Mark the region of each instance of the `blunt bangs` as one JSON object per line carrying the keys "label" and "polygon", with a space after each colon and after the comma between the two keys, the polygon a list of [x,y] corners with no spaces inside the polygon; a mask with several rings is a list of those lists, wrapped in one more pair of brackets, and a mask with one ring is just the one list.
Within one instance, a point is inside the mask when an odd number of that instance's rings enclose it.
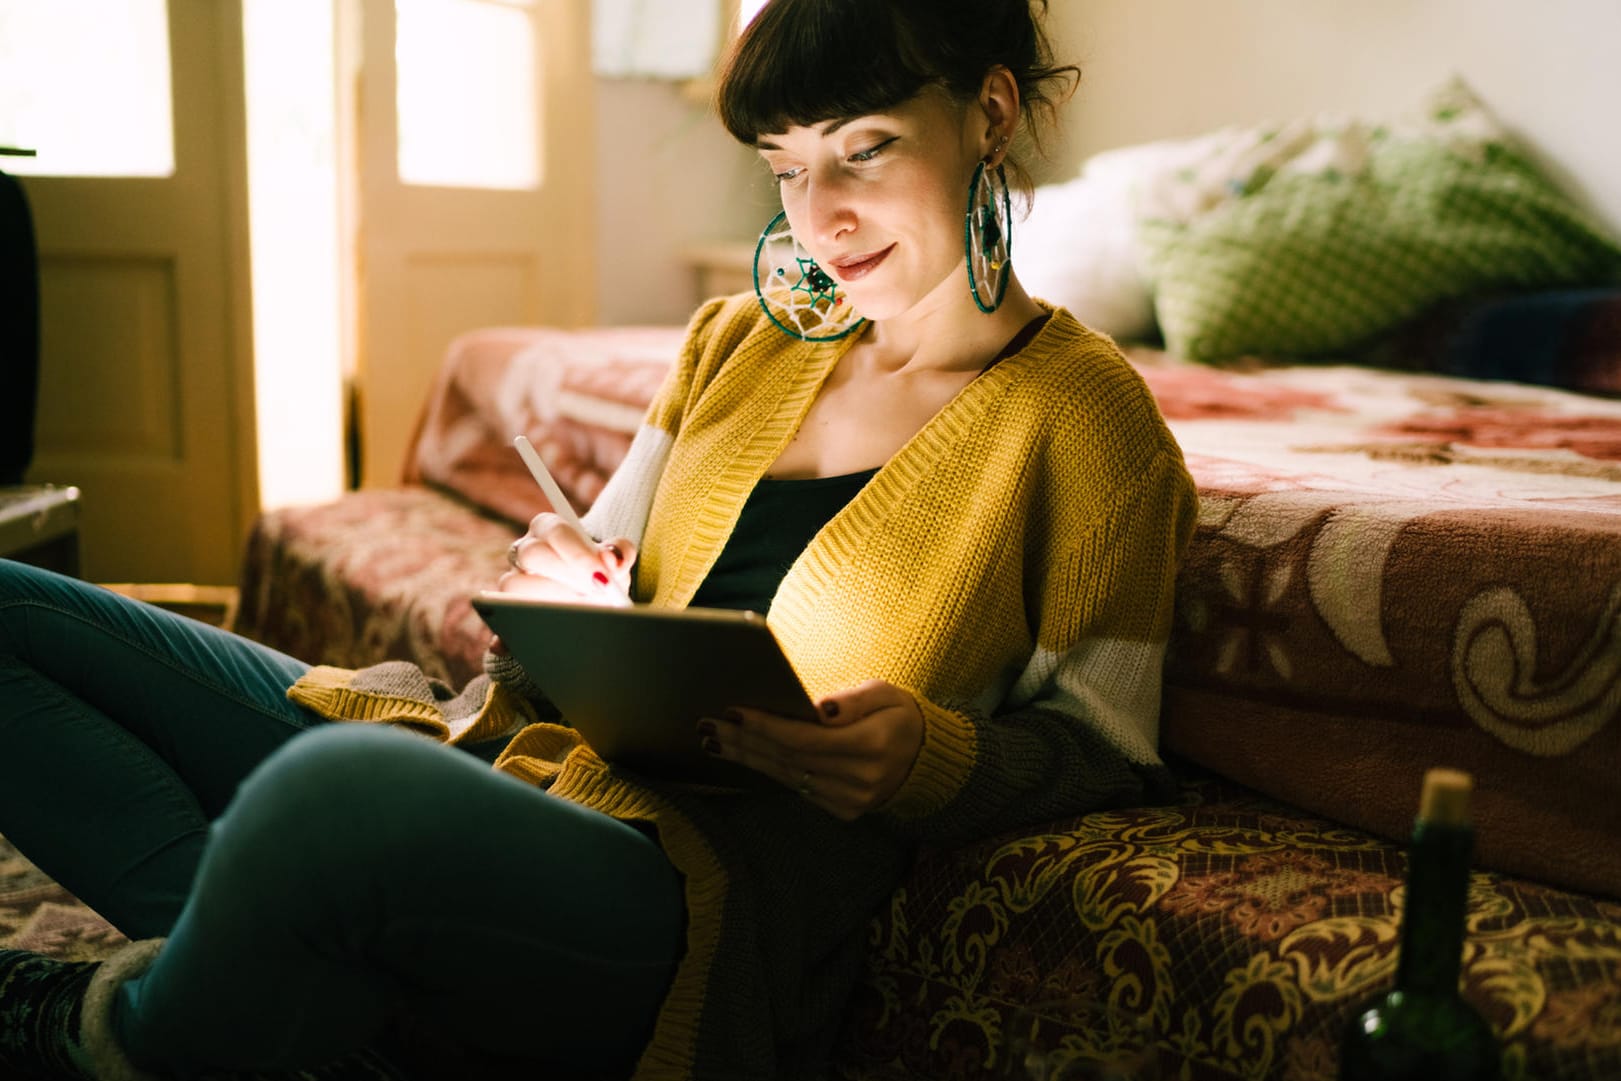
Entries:
{"label": "blunt bangs", "polygon": [[945,82],[940,73],[929,70],[888,2],[865,0],[770,0],[737,42],[722,73],[717,92],[717,109],[726,129],[743,144],[754,146],[761,136],[803,126],[886,111],[908,101],[929,84]]}

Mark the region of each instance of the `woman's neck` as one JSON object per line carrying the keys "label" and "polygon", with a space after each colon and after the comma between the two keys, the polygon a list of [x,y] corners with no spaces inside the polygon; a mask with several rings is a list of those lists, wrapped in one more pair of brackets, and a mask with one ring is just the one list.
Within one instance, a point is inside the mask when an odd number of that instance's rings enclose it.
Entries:
{"label": "woman's neck", "polygon": [[962,282],[953,276],[907,312],[870,324],[862,339],[870,366],[886,371],[978,371],[1030,321],[1047,313],[1026,292],[1015,276],[1010,280],[1001,305],[992,313],[982,312],[967,295]]}

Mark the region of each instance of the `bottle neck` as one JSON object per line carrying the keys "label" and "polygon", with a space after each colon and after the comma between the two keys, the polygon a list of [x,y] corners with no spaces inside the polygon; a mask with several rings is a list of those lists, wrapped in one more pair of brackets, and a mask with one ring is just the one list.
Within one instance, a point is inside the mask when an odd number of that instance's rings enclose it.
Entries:
{"label": "bottle neck", "polygon": [[1421,820],[1416,822],[1410,852],[1405,908],[1396,986],[1404,991],[1433,995],[1457,995],[1461,962],[1473,835],[1470,826],[1438,826]]}

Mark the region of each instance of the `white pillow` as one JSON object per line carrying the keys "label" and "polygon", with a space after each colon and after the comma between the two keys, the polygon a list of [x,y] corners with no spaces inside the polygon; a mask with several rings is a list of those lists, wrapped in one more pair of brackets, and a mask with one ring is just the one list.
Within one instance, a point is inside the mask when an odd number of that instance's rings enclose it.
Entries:
{"label": "white pillow", "polygon": [[1136,232],[1138,193],[1157,187],[1161,179],[1209,156],[1211,148],[1232,138],[1225,130],[1188,140],[1171,140],[1105,151],[1087,160],[1080,174],[1070,181],[1037,187],[1028,216],[1013,228],[1013,260],[1021,282],[1031,294],[1069,309],[1083,324],[1122,340],[1144,340],[1155,335],[1154,298],[1143,272]]}
{"label": "white pillow", "polygon": [[1122,340],[1141,339],[1154,329],[1153,297],[1137,268],[1134,249],[1134,218],[1119,189],[1083,176],[1069,182],[1037,188],[1028,218],[1013,229],[1013,262],[1021,282],[1031,294],[1067,309],[1087,326]]}

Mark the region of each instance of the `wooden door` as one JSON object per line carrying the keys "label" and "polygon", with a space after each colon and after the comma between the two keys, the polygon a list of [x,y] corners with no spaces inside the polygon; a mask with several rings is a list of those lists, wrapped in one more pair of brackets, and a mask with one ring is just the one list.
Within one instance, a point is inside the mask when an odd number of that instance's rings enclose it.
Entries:
{"label": "wooden door", "polygon": [[247,270],[247,228],[240,0],[168,0],[175,166],[171,177],[23,177],[34,216],[41,280],[41,379],[35,457],[27,479],[77,485],[82,490],[81,547],[83,576],[102,581],[232,583],[256,490]]}
{"label": "wooden door", "polygon": [[[401,178],[396,33],[401,1],[359,0],[346,6],[348,24],[340,29],[357,67],[354,128],[359,170],[354,205],[358,254],[356,391],[362,482],[367,486],[393,486],[401,477],[405,451],[436,370],[451,339],[464,331],[490,325],[582,325],[592,319],[595,282],[591,169],[595,160],[588,0],[431,0],[442,7],[489,5],[528,35],[526,47],[533,51],[538,175],[531,186],[501,189],[438,183],[411,183]],[[453,39],[444,42],[446,86],[461,76],[453,52],[466,46]],[[446,130],[445,144],[453,144],[460,130]]]}

